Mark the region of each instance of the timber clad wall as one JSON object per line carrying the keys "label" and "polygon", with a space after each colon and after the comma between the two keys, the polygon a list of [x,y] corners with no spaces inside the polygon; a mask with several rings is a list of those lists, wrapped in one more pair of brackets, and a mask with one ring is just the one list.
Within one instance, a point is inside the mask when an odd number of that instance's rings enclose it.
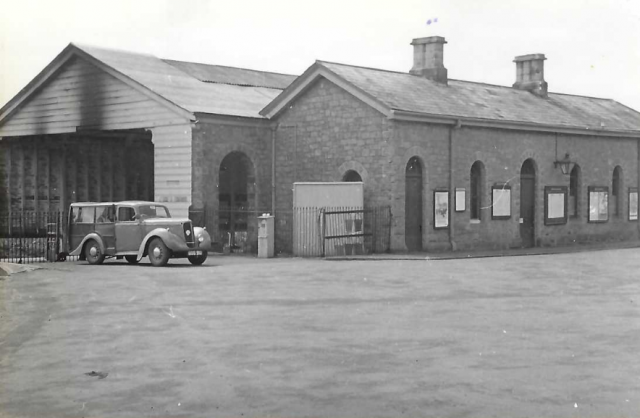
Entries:
{"label": "timber clad wall", "polygon": [[166,203],[173,217],[188,217],[188,209],[191,204],[192,182],[192,160],[191,125],[186,124],[152,128],[152,138],[154,145],[154,179],[155,201]]}
{"label": "timber clad wall", "polygon": [[90,127],[96,129],[128,129],[172,124],[184,120],[168,109],[154,101],[145,95],[81,58],[76,57],[65,64],[51,80],[39,89],[37,93],[17,110],[0,128],[0,136],[10,136],[75,132],[77,127]]}

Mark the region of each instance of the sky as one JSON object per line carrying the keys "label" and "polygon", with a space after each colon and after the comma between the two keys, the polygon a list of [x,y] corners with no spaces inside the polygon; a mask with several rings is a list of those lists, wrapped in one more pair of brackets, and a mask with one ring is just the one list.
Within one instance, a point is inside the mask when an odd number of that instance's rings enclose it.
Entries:
{"label": "sky", "polygon": [[450,78],[511,86],[515,81],[515,56],[536,53],[546,54],[545,77],[551,92],[574,94],[613,99],[640,111],[640,0],[328,0],[317,1],[293,0],[182,0],[0,0],[0,106],[10,100],[71,42],[151,54],[162,58],[231,66],[299,75],[317,60],[329,61],[396,71],[408,72],[412,65],[411,39],[436,35],[446,37],[444,63]]}

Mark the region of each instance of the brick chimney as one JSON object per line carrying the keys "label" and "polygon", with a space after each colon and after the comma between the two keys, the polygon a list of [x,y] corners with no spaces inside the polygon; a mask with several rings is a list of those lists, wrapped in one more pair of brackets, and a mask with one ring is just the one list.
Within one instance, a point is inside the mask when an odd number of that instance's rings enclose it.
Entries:
{"label": "brick chimney", "polygon": [[516,81],[513,85],[514,88],[529,91],[540,97],[544,98],[548,97],[548,85],[544,79],[544,61],[546,59],[544,54],[530,54],[515,57],[514,61],[516,64]]}
{"label": "brick chimney", "polygon": [[417,38],[410,44],[414,46],[414,59],[413,66],[410,71],[410,74],[427,78],[446,85],[448,81],[447,70],[443,64],[443,49],[446,42],[444,37],[436,36],[431,37]]}

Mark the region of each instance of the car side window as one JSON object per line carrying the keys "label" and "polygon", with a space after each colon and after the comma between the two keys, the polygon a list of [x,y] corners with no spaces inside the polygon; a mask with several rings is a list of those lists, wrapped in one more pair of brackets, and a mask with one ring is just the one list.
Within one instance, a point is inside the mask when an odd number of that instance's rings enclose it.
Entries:
{"label": "car side window", "polygon": [[73,223],[94,223],[95,217],[95,207],[75,207],[72,214],[73,216]]}
{"label": "car side window", "polygon": [[117,218],[119,222],[130,222],[135,221],[135,211],[133,207],[121,207],[119,208],[118,209],[118,216]]}
{"label": "car side window", "polygon": [[103,207],[98,207],[97,210],[97,216],[96,223],[111,223],[115,221],[115,217],[114,208],[113,206],[107,206]]}
{"label": "car side window", "polygon": [[72,207],[71,220],[72,223],[79,223],[81,218],[81,214],[82,208],[78,207]]}

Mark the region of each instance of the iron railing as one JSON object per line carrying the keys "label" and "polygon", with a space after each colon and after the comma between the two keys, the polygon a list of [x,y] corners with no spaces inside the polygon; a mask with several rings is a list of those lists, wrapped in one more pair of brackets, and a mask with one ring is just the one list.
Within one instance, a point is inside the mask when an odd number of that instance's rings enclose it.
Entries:
{"label": "iron railing", "polygon": [[391,212],[389,206],[362,209],[342,208],[322,211],[322,256],[345,256],[389,252],[390,246]]}
{"label": "iron railing", "polygon": [[0,261],[16,263],[33,263],[47,261],[57,261],[59,252],[61,254],[63,219],[61,212],[41,212],[27,211],[0,216]]}

